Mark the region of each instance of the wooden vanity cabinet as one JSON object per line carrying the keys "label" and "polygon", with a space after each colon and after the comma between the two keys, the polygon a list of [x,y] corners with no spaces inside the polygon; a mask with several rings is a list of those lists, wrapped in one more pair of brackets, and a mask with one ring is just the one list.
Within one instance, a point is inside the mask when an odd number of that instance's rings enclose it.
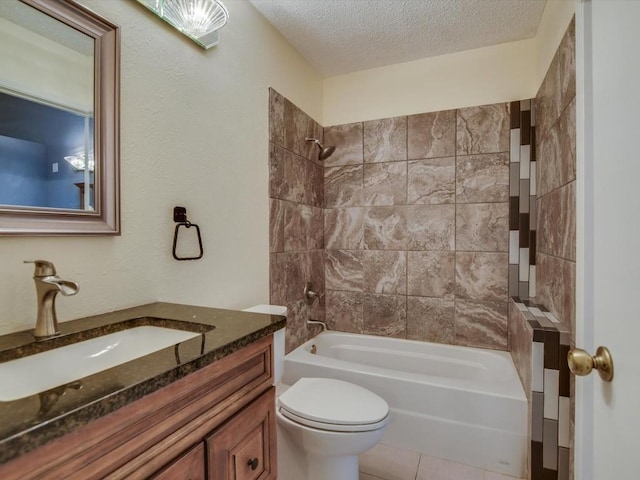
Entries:
{"label": "wooden vanity cabinet", "polygon": [[258,480],[275,479],[275,417],[274,389],[271,389],[252,404],[206,439],[207,450],[208,480]]}
{"label": "wooden vanity cabinet", "polygon": [[152,480],[206,480],[205,459],[205,451],[204,444],[200,444],[190,450],[161,471],[152,477]]}
{"label": "wooden vanity cabinet", "polygon": [[274,391],[272,369],[272,336],[268,336],[127,405],[37,449],[0,466],[0,479],[75,480],[105,479],[208,480],[270,480],[276,478],[276,445]]}

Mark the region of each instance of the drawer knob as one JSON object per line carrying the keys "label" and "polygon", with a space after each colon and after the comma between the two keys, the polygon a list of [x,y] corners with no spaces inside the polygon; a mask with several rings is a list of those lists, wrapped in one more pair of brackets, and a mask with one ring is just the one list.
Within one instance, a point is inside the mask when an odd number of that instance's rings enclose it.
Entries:
{"label": "drawer knob", "polygon": [[251,470],[256,470],[258,466],[259,462],[258,458],[253,458],[248,461],[247,465],[251,467]]}

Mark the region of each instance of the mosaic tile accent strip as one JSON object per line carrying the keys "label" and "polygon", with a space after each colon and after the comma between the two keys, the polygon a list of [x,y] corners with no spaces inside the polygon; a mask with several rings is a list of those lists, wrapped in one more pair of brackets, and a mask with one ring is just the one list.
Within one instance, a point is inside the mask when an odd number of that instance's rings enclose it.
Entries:
{"label": "mosaic tile accent strip", "polygon": [[536,249],[536,168],[535,130],[535,102],[531,100],[523,100],[510,103],[510,132],[509,201],[509,296],[534,297],[536,293],[535,253]]}
{"label": "mosaic tile accent strip", "polygon": [[527,299],[512,297],[515,306],[532,331],[531,370],[531,400],[531,441],[530,464],[531,480],[544,480],[548,479],[569,480],[570,438],[570,374],[566,359],[570,346],[571,335],[567,327],[544,307],[536,304]]}

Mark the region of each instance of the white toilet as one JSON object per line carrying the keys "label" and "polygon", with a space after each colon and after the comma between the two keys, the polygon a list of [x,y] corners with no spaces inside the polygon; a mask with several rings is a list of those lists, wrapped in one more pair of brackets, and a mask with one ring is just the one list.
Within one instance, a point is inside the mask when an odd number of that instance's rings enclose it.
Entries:
{"label": "white toilet", "polygon": [[[274,376],[277,388],[276,413],[277,428],[278,480],[358,480],[358,455],[370,449],[381,440],[389,420],[389,406],[381,397],[359,386],[343,381],[325,378],[301,378],[292,386],[281,384],[284,367],[285,333],[283,329],[274,333]],[[286,307],[271,305],[257,305],[244,311],[272,314],[287,315]]]}
{"label": "white toilet", "polygon": [[278,478],[282,480],[358,480],[358,455],[372,448],[382,437],[389,419],[389,407],[385,400],[362,387],[343,381],[324,378],[302,378],[277,398],[276,415],[278,427],[278,449],[279,455]]}

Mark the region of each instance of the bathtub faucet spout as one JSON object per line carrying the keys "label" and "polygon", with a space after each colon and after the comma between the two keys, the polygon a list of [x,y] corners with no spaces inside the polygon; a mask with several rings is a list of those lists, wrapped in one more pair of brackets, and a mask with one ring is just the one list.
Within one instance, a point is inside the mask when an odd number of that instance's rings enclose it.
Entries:
{"label": "bathtub faucet spout", "polygon": [[323,328],[322,329],[323,332],[328,330],[328,328],[325,322],[316,320],[307,320],[307,325],[319,325]]}

